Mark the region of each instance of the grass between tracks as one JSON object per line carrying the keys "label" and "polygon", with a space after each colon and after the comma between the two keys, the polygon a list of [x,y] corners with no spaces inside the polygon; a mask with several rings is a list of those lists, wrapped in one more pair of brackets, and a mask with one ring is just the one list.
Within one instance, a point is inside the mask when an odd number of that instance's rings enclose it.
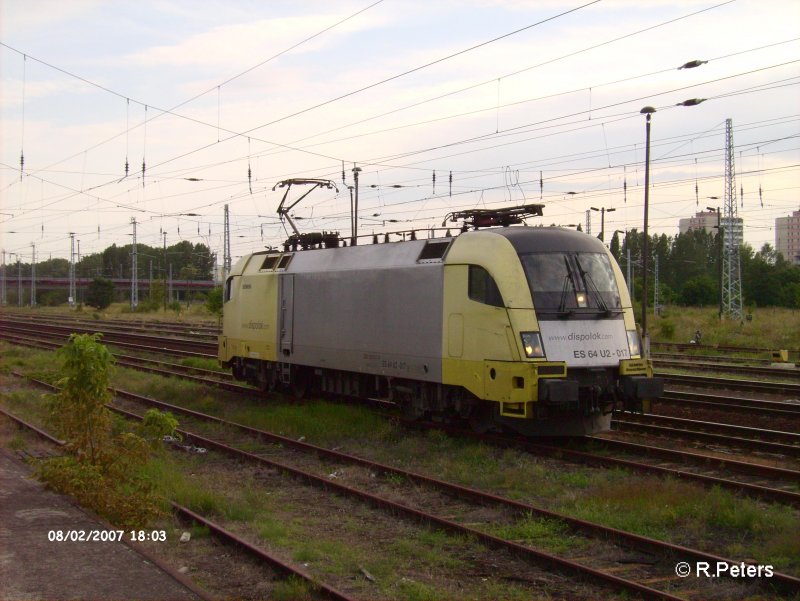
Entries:
{"label": "grass between tracks", "polygon": [[[800,512],[782,505],[761,503],[718,489],[706,489],[687,482],[631,474],[623,470],[591,468],[539,458],[514,450],[502,450],[469,441],[450,438],[440,432],[412,433],[396,428],[389,420],[359,408],[316,401],[298,404],[239,398],[183,381],[118,369],[115,382],[123,388],[296,438],[303,436],[308,442],[332,447],[470,486],[491,491],[602,524],[739,559],[747,559],[795,574],[800,573]],[[292,549],[300,559],[325,555],[347,561],[345,550],[336,548],[334,543],[315,543],[314,537],[293,528],[301,525],[272,518],[266,508],[272,501],[244,491],[231,498],[220,499],[208,482],[198,482],[187,476],[164,476],[159,470],[174,473],[164,465],[150,475],[166,491],[201,511],[205,508],[231,519],[255,519],[261,536],[277,546],[299,538],[308,546]],[[568,533],[557,523],[529,518],[498,528],[495,533],[557,552],[579,548],[585,541]],[[50,353],[0,344],[0,373],[13,369],[43,377],[55,370]],[[4,393],[0,401],[12,409],[35,410],[36,403],[25,403],[30,393]],[[399,549],[404,556],[422,553],[417,547],[412,551]],[[402,598],[414,598],[414,591],[406,591]],[[190,466],[175,473],[192,473]]]}

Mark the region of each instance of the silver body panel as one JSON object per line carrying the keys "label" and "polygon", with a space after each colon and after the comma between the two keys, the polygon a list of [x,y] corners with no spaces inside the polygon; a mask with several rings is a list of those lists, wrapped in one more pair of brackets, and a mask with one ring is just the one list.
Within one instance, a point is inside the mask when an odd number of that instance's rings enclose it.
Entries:
{"label": "silver body panel", "polygon": [[[280,339],[281,361],[317,367],[437,382],[441,382],[443,267],[441,263],[416,263],[425,241],[297,252],[282,276],[280,304],[282,313]],[[291,314],[286,313],[291,304]]]}

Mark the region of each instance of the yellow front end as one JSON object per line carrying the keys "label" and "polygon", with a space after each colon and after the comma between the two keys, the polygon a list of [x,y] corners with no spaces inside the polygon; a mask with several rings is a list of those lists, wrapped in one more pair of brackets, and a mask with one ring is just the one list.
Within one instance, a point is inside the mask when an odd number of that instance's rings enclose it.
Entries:
{"label": "yellow front end", "polygon": [[234,267],[225,285],[224,296],[223,329],[224,334],[218,337],[218,358],[224,364],[228,364],[235,358],[253,359],[267,361],[275,361],[277,356],[278,276],[274,271],[260,269],[264,258],[264,254],[256,254],[244,258]]}
{"label": "yellow front end", "polygon": [[[566,363],[524,359],[525,353],[518,332],[539,330],[538,325],[525,275],[515,250],[505,238],[486,232],[469,233],[469,244],[460,244],[457,238],[445,259],[444,283],[443,383],[465,388],[478,398],[499,403],[500,415],[528,419],[533,417],[533,406],[538,397],[540,378],[563,378],[566,374]],[[492,295],[486,293],[485,281],[476,281],[476,271],[484,280],[489,273],[504,302],[492,304]]]}

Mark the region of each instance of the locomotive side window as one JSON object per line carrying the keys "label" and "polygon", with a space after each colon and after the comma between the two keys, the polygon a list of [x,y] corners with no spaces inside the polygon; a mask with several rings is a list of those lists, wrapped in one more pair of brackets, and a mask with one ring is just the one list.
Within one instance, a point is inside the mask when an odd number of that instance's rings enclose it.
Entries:
{"label": "locomotive side window", "polygon": [[470,299],[488,305],[499,307],[505,307],[502,297],[495,281],[485,268],[475,265],[469,265],[468,280],[468,295]]}
{"label": "locomotive side window", "polygon": [[446,240],[444,241],[431,241],[426,243],[421,252],[417,260],[419,262],[429,261],[442,259],[452,240]]}
{"label": "locomotive side window", "polygon": [[224,302],[230,301],[233,297],[233,280],[234,276],[230,276],[225,282],[224,293]]}
{"label": "locomotive side window", "polygon": [[261,270],[272,270],[278,262],[279,258],[279,255],[274,255],[272,256],[267,256],[264,260],[260,269]]}

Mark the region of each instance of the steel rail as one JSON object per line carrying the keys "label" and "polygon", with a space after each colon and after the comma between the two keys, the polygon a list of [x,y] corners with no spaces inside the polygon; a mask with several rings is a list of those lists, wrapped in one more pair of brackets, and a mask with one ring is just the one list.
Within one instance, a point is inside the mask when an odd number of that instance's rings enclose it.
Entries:
{"label": "steel rail", "polygon": [[737,397],[671,390],[667,389],[662,397],[652,401],[653,404],[661,404],[699,407],[723,411],[732,411],[750,414],[765,415],[790,418],[800,417],[800,403],[796,403],[780,401],[770,401]]}
{"label": "steel rail", "polygon": [[[562,521],[574,529],[588,531],[594,536],[602,536],[662,553],[672,553],[702,561],[739,563],[719,556],[607,527],[594,523],[569,517],[534,506],[382,464],[228,421],[136,394],[117,390],[119,396],[214,423],[233,427],[271,442],[363,466],[382,472],[398,475],[419,483],[433,486],[459,497],[483,503],[503,504],[519,514],[534,514]],[[363,499],[374,505],[398,511],[412,518],[462,534],[473,535],[489,546],[503,548],[515,554],[530,557],[570,571],[577,569],[605,582],[625,587],[653,598],[673,599],[678,598],[667,594],[580,564],[509,541],[409,507],[329,480],[230,446],[185,430],[179,430],[183,436],[203,446],[259,462],[319,486]],[[773,583],[800,592],[800,579],[777,572]],[[116,412],[140,420],[138,415],[116,407],[109,407]],[[51,385],[33,380],[37,384]]]}
{"label": "steel rail", "polygon": [[184,520],[197,523],[208,528],[212,533],[225,542],[244,550],[247,554],[263,561],[286,575],[296,576],[309,583],[313,587],[323,593],[325,597],[335,601],[354,601],[354,598],[349,596],[335,588],[318,580],[308,573],[283,561],[259,547],[249,542],[207,518],[189,509],[174,502],[170,502],[173,509]]}
{"label": "steel rail", "polygon": [[755,449],[792,456],[800,456],[800,434],[789,432],[761,429],[736,425],[651,414],[615,413],[612,422],[612,428],[615,424],[633,430],[642,430],[647,429],[654,432],[660,432],[674,437],[678,436],[703,441]]}
{"label": "steel rail", "polygon": [[740,364],[758,366],[768,366],[774,362],[769,359],[755,358],[700,354],[678,353],[652,352],[650,356],[656,364],[660,360],[698,360],[709,363],[722,362],[733,364]]}
{"label": "steel rail", "polygon": [[78,332],[68,326],[49,326],[45,329],[27,324],[22,326],[0,320],[0,325],[3,332],[14,332],[27,335],[33,333],[51,339],[64,341],[73,333],[103,333],[103,343],[155,353],[171,353],[195,357],[216,359],[216,345],[178,338],[163,338],[151,335],[110,333],[97,328],[87,328]]}
{"label": "steel rail", "polygon": [[788,368],[764,367],[741,365],[728,365],[721,363],[705,363],[697,361],[679,360],[653,359],[654,368],[684,369],[694,371],[702,371],[722,373],[731,373],[796,380],[800,379],[800,370],[793,366]]}
{"label": "steel rail", "polygon": [[[648,599],[658,599],[666,601],[682,601],[682,598],[597,569],[592,568],[482,531],[456,522],[368,492],[318,476],[273,459],[269,459],[181,429],[175,430],[186,438],[206,448],[214,449],[240,459],[265,466],[296,478],[310,485],[361,501],[379,509],[403,516],[415,522],[442,529],[457,535],[473,539],[488,547],[505,551],[522,559],[536,563],[543,563],[562,572],[589,579],[602,586],[610,586],[617,590],[624,590],[643,595]],[[118,413],[124,410],[115,409]]]}
{"label": "steel rail", "polygon": [[[152,352],[162,352],[166,351],[211,358],[216,357],[217,347],[215,343],[176,338],[165,338],[142,334],[124,334],[109,332],[105,338],[106,342],[113,344],[131,343],[132,341],[147,342],[147,346],[142,348]],[[750,381],[725,378],[713,378],[705,376],[692,376],[657,372],[664,380],[675,384],[720,387],[727,387],[737,390],[767,392],[772,392],[778,394],[791,394],[800,395],[800,384],[788,383]],[[70,327],[57,325],[49,327],[71,333]],[[98,331],[103,332],[101,328],[88,328],[84,331]],[[5,323],[14,324],[3,319],[0,314],[0,325]]]}
{"label": "steel rail", "polygon": [[219,326],[212,326],[201,323],[175,322],[152,320],[142,320],[114,319],[92,320],[72,315],[60,315],[54,318],[52,315],[18,314],[0,310],[0,318],[21,323],[55,324],[63,325],[67,322],[93,327],[103,323],[107,327],[153,331],[155,329],[168,332],[181,333],[202,337],[216,337],[220,332]]}
{"label": "steel rail", "polygon": [[699,466],[714,466],[724,469],[728,469],[742,474],[786,482],[793,484],[800,482],[800,471],[767,465],[714,456],[682,450],[651,446],[633,442],[609,438],[599,435],[585,437],[593,444],[598,444],[608,449],[628,453],[635,456],[647,455],[680,464],[689,459]]}
{"label": "steel rail", "polygon": [[[662,476],[667,475],[692,480],[706,486],[719,486],[733,490],[737,490],[758,498],[785,503],[800,507],[800,494],[776,488],[715,477],[645,464],[621,459],[609,458],[584,453],[569,455],[569,460],[580,463],[595,465],[609,465],[626,467],[635,471],[655,473]],[[553,446],[550,451],[544,452],[545,456],[559,457],[559,455],[564,456],[564,450]],[[685,453],[684,457],[694,461],[698,461],[696,454]],[[460,436],[476,436],[471,432],[458,431]],[[442,428],[441,424],[431,424],[430,427]],[[253,389],[246,389],[240,391],[251,393]],[[192,376],[182,376],[191,379],[195,378]],[[505,440],[502,444],[509,444]]]}
{"label": "steel rail", "polygon": [[[680,350],[695,350],[699,349],[706,350],[713,350],[734,353],[740,352],[745,353],[756,353],[771,352],[777,349],[772,348],[754,347],[745,347],[723,346],[695,344],[660,342],[651,342],[651,346],[655,347],[676,348]],[[788,349],[789,354],[800,354],[800,349]]]}
{"label": "steel rail", "polygon": [[659,425],[645,422],[622,420],[614,420],[611,425],[613,430],[664,436],[673,439],[691,440],[699,442],[722,445],[729,447],[751,450],[790,457],[800,457],[800,447],[778,443],[736,437]]}
{"label": "steel rail", "polygon": [[[652,402],[660,404],[699,407],[748,414],[757,413],[789,418],[800,415],[800,403],[761,400],[670,390],[666,390],[665,395]],[[235,392],[254,392],[258,390],[247,385],[234,383],[229,372],[220,372],[139,357],[128,356],[118,353],[114,353],[119,365],[172,377],[176,372],[187,373],[196,377],[206,377],[205,384]],[[30,339],[15,337],[4,331],[2,338],[19,344],[34,345]],[[116,342],[113,346],[128,347],[134,349],[141,348],[137,345]],[[61,345],[57,342],[48,342],[51,348],[57,348]],[[148,368],[144,364],[153,364],[158,367]],[[56,340],[61,341],[61,336],[50,336]],[[152,347],[145,347],[145,350],[152,350]],[[188,353],[194,357],[196,353]],[[41,336],[48,336],[44,332]],[[42,348],[41,344],[36,347]]]}
{"label": "steel rail", "polygon": [[[325,594],[325,596],[335,601],[354,601],[354,599],[319,581],[305,571],[296,568],[230,532],[221,526],[194,512],[170,500],[171,507],[182,517],[208,527],[218,538],[228,543],[241,548],[248,554],[273,566],[285,574],[297,576]],[[66,443],[45,431],[0,407],[0,413],[20,425],[31,430],[44,439],[58,446],[64,446]],[[53,389],[57,388],[42,381],[34,381],[38,385],[45,385],[49,388]]]}
{"label": "steel rail", "polygon": [[701,387],[709,387],[754,392],[763,392],[786,395],[800,396],[800,384],[789,383],[767,382],[726,378],[716,378],[705,376],[696,376],[657,372],[655,373],[666,382],[678,385],[689,385]]}
{"label": "steel rail", "polygon": [[42,438],[60,447],[66,446],[66,442],[53,436],[46,431],[17,416],[0,406],[0,413],[13,421],[19,425],[32,431]]}
{"label": "steel rail", "polygon": [[[603,584],[610,584],[645,595],[646,599],[683,599],[664,592],[542,551],[489,534],[479,530],[346,485],[340,484],[293,467],[181,429],[182,435],[200,445],[263,464],[298,478],[308,483],[366,501],[374,506],[403,514],[410,518],[460,535],[471,536],[490,547],[499,548],[521,557],[547,563],[558,569],[589,576]],[[662,553],[677,553],[703,561],[737,564],[742,563],[711,554],[618,530],[552,512],[524,503],[518,502],[421,475],[312,445],[223,420],[207,415],[215,422],[237,427],[256,433],[276,442],[297,448],[307,448],[311,451],[401,476],[442,489],[446,488],[455,495],[485,503],[501,503],[524,513],[533,513],[565,522],[573,529],[588,530],[595,535],[602,535]],[[800,592],[800,579],[786,574],[774,572],[770,583],[792,592]],[[116,408],[117,412],[139,419],[135,414]]]}
{"label": "steel rail", "polygon": [[[116,365],[169,377],[190,375],[196,381],[237,392],[257,391],[257,389],[244,385],[234,383],[232,375],[228,372],[218,371],[166,362],[147,358],[121,354],[112,350]],[[0,334],[0,339],[11,341],[18,344],[51,350],[60,348],[62,343],[53,341],[33,340],[14,336],[4,332]]]}
{"label": "steel rail", "polygon": [[[185,587],[189,589],[199,597],[205,601],[212,601],[213,597],[206,591],[200,587],[184,575],[177,571],[171,566],[152,554],[143,546],[127,538],[123,538],[122,542],[144,557]],[[58,447],[64,447],[66,442],[53,436],[46,431],[15,415],[0,407],[0,414],[6,417],[19,425],[33,432],[43,439]],[[91,513],[92,518],[105,521]],[[81,507],[83,511],[87,510]]]}
{"label": "steel rail", "polygon": [[707,487],[717,486],[766,500],[780,502],[800,508],[800,493],[791,491],[701,474],[614,457],[610,457],[593,453],[571,449],[563,446],[558,446],[489,434],[477,434],[473,432],[446,427],[439,424],[418,424],[419,427],[435,428],[461,436],[482,441],[502,447],[523,449],[536,455],[569,461],[576,463],[593,466],[622,468],[635,472],[667,476],[698,483]]}

